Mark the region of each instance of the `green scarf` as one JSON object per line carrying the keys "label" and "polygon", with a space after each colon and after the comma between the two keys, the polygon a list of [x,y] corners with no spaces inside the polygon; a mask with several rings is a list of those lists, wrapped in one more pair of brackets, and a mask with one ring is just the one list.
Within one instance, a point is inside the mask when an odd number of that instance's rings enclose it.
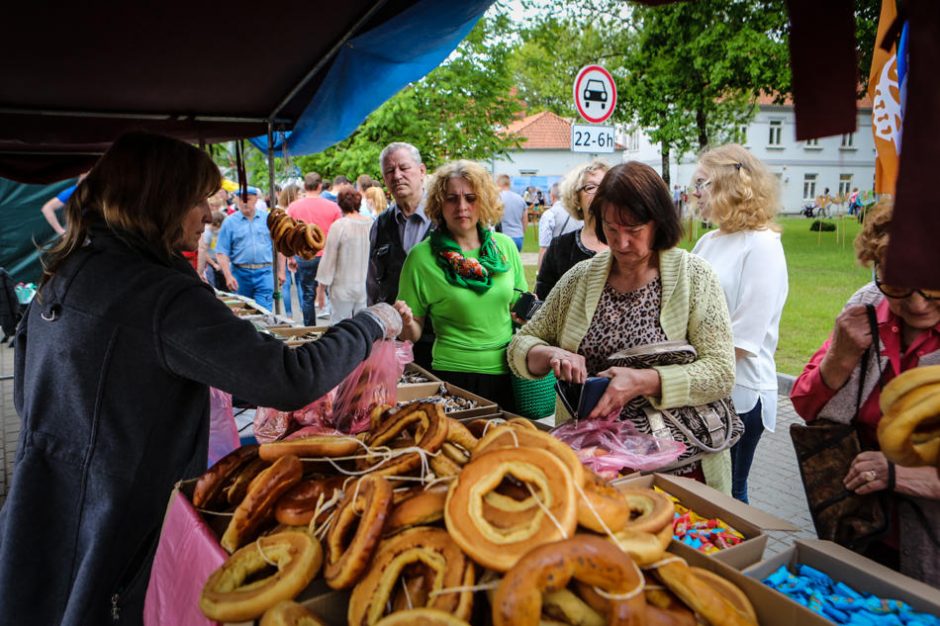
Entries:
{"label": "green scarf", "polygon": [[444,227],[432,232],[430,236],[430,246],[435,260],[444,272],[446,279],[450,284],[470,289],[481,294],[486,292],[492,285],[493,274],[505,273],[509,268],[508,262],[499,249],[489,230],[483,229],[478,223],[477,230],[481,242],[479,259],[465,257],[460,247]]}

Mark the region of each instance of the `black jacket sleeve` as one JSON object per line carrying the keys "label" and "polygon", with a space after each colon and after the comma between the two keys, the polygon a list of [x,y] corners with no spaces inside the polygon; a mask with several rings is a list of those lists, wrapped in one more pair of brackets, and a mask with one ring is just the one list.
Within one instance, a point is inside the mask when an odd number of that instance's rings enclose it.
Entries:
{"label": "black jacket sleeve", "polygon": [[375,341],[383,338],[384,330],[369,314],[361,313],[334,326],[317,341],[290,349],[277,338],[258,332],[250,322],[237,317],[207,289],[197,286],[183,289],[153,312],[158,345],[167,369],[182,377],[201,382],[234,394],[248,402],[281,410],[297,410],[322,396],[337,385],[368,356]]}

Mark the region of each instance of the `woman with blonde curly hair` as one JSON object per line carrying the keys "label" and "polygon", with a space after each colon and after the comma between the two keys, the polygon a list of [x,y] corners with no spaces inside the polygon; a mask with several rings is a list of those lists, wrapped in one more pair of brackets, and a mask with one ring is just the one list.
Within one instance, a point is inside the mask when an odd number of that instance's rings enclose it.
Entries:
{"label": "woman with blonde curly hair", "polygon": [[497,188],[484,168],[471,161],[461,160],[444,164],[433,175],[428,186],[425,212],[437,229],[409,252],[402,270],[396,307],[403,317],[404,324],[401,338],[414,341],[421,337],[425,321],[430,318],[436,336],[432,351],[432,368],[442,379],[492,400],[505,407],[513,407],[511,383],[505,352],[512,335],[511,307],[527,286],[520,256],[512,239],[500,233],[491,232],[489,228],[501,219],[502,209]]}
{"label": "woman with blonde curly hair", "polygon": [[602,179],[610,168],[604,161],[594,160],[576,167],[566,176],[561,185],[561,203],[571,218],[583,222],[583,228],[554,238],[551,242],[540,266],[536,281],[536,294],[540,300],[545,300],[551,290],[562,276],[578,262],[594,257],[598,253],[609,248],[597,238],[593,215],[588,209]]}
{"label": "woman with blonde curly hair", "polygon": [[779,335],[779,324],[788,289],[787,269],[778,226],[773,221],[779,206],[779,191],[776,178],[761,161],[740,145],[730,144],[710,150],[702,155],[693,178],[693,195],[697,200],[702,217],[718,225],[718,230],[707,233],[697,243],[693,252],[711,263],[719,277],[731,317],[736,360],[736,377],[732,397],[736,408],[745,425],[745,433],[732,449],[733,496],[747,503],[747,479],[757,445],[764,429],[775,429],[777,385],[774,357]]}
{"label": "woman with blonde curly hair", "polygon": [[[874,267],[874,280],[857,291],[837,317],[832,334],[812,357],[793,386],[791,397],[796,412],[808,422],[823,418],[855,427],[863,451],[856,455],[843,479],[844,488],[860,495],[881,493],[890,505],[892,522],[887,535],[871,542],[861,551],[865,556],[933,586],[940,587],[940,547],[935,538],[940,536],[940,479],[933,468],[894,466],[881,451],[877,437],[878,424],[882,418],[880,404],[882,387],[901,373],[917,367],[940,364],[940,290],[915,289],[888,284],[882,280],[892,213],[892,201],[886,197],[867,213],[863,229],[854,242],[859,263]],[[877,342],[873,341],[868,306],[877,328]]]}

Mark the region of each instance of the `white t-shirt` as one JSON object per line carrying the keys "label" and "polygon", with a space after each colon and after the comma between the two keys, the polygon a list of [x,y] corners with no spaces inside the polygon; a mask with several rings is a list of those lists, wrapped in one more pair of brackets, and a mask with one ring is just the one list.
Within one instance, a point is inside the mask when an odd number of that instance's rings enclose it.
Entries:
{"label": "white t-shirt", "polygon": [[725,234],[717,230],[705,234],[697,243],[692,252],[708,261],[716,271],[725,294],[731,319],[735,347],[746,352],[746,356],[736,361],[736,379],[732,398],[739,414],[753,409],[759,398],[762,403],[762,421],[767,430],[773,431],[775,427],[777,399],[777,383],[774,357],[779,337],[779,322],[788,291],[788,274],[780,234],[770,230],[746,231]]}
{"label": "white t-shirt", "polygon": [[572,217],[565,209],[560,201],[554,204],[541,215],[539,222],[538,234],[539,238],[539,246],[542,248],[548,248],[553,238],[579,229],[583,227],[583,222]]}

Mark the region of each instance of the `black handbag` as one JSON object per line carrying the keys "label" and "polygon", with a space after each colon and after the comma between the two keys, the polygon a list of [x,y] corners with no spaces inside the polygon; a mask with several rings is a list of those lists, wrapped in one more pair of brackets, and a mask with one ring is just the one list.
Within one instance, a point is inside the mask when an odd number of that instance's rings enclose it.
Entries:
{"label": "black handbag", "polygon": [[[873,344],[862,356],[855,414],[850,424],[843,424],[824,419],[818,419],[808,424],[791,424],[790,431],[811,516],[819,539],[832,541],[858,552],[864,551],[869,543],[884,536],[888,532],[890,520],[887,490],[871,494],[859,495],[845,488],[843,481],[855,457],[862,451],[856,423],[863,400],[862,396],[869,355],[873,352],[877,360],[881,351],[874,307],[868,304],[867,311]],[[878,359],[880,376],[882,367]]]}
{"label": "black handbag", "polygon": [[[676,462],[656,471],[670,472],[698,461],[705,455],[721,452],[733,446],[743,434],[744,426],[729,397],[701,405],[677,407],[668,409],[656,409],[642,396],[628,403],[621,415],[631,420],[641,432],[662,439],[676,440],[686,445],[686,449]],[[610,356],[608,360],[612,365],[639,369],[670,365],[684,365],[692,362],[698,357],[694,347],[682,341],[668,341],[627,349]]]}

